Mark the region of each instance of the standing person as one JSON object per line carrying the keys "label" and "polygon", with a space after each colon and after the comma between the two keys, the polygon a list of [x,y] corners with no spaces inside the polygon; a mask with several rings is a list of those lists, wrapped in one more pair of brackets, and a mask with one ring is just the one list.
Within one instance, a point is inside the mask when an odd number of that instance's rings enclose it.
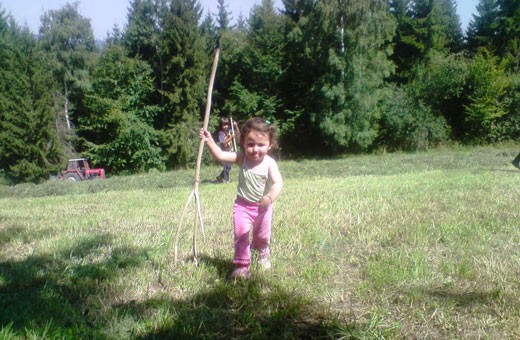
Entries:
{"label": "standing person", "polygon": [[[231,273],[231,278],[249,278],[251,274],[249,268],[251,263],[250,246],[259,252],[259,264],[265,269],[271,269],[269,244],[270,245],[271,228],[273,209],[272,204],[280,195],[283,185],[283,181],[276,161],[267,154],[276,144],[276,132],[274,126],[268,124],[261,118],[252,118],[244,123],[240,133],[240,144],[244,151],[238,152],[224,151],[217,145],[207,130],[201,129],[199,135],[201,139],[205,140],[211,154],[218,161],[239,164],[237,195],[233,208],[234,234],[234,257],[233,262],[237,268]],[[253,228],[251,245],[249,239],[249,234]]]}
{"label": "standing person", "polygon": [[513,165],[519,169],[520,169],[520,153],[519,153],[512,162]]}
{"label": "standing person", "polygon": [[[220,148],[224,151],[231,151],[231,144],[233,136],[230,131],[230,121],[228,117],[221,117],[219,121],[218,141]],[[231,163],[222,162],[223,167],[222,171],[218,177],[217,175],[217,181],[223,183],[230,183],[230,176],[229,176],[231,168]]]}

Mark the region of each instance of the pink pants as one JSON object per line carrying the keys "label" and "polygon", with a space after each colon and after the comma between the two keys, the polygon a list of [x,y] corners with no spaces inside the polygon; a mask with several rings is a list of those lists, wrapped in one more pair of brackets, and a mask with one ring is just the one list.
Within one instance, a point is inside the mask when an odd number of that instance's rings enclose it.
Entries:
{"label": "pink pants", "polygon": [[239,197],[235,201],[233,210],[234,230],[234,239],[235,253],[233,263],[239,266],[247,266],[251,263],[249,233],[251,228],[253,229],[252,242],[251,241],[252,248],[258,250],[261,258],[269,255],[269,248],[271,231],[272,211],[272,205],[264,209],[260,208],[258,203],[251,203]]}

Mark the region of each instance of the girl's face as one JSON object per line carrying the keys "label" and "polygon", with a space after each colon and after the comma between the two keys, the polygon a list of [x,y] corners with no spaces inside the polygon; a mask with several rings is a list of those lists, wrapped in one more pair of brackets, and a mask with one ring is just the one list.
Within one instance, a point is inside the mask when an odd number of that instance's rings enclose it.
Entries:
{"label": "girl's face", "polygon": [[251,161],[255,164],[260,163],[267,154],[271,147],[269,135],[258,131],[252,130],[244,137],[244,143],[243,147],[245,151],[245,156]]}

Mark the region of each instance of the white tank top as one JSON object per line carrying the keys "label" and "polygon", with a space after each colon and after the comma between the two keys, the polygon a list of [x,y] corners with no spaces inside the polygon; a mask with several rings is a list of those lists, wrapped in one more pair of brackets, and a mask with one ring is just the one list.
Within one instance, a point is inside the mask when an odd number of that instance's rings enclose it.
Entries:
{"label": "white tank top", "polygon": [[273,182],[269,178],[269,169],[272,163],[275,162],[270,156],[266,155],[261,163],[254,171],[247,166],[247,159],[245,156],[243,161],[239,168],[238,175],[238,196],[243,198],[248,201],[253,203],[257,203],[267,194]]}

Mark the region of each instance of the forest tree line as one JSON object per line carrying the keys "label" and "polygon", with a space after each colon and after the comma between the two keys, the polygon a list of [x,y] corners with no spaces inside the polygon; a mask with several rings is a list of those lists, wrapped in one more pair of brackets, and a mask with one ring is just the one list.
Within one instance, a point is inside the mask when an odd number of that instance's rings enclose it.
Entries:
{"label": "forest tree line", "polygon": [[217,14],[204,10],[197,0],[132,0],[129,4],[125,27],[114,27],[101,45],[95,42],[90,20],[79,13],[77,3],[67,3],[62,8],[42,14],[38,35],[19,25],[0,2],[0,176],[5,183],[40,182],[61,169],[67,158],[82,156],[105,168],[108,174],[132,174],[156,169],[160,171],[192,165],[195,161],[199,130],[204,112],[208,80],[216,41],[220,40],[220,58],[213,95],[211,128],[215,129],[218,116],[231,116],[239,122],[253,116],[264,117],[277,126],[280,136],[279,154],[285,157],[332,156],[352,152],[424,150],[445,143],[481,144],[520,139],[520,2],[516,0],[481,0],[467,29],[463,33],[454,0],[282,0],[282,8],[275,8],[272,0],[262,0],[247,16],[234,19],[225,0],[218,0]]}

